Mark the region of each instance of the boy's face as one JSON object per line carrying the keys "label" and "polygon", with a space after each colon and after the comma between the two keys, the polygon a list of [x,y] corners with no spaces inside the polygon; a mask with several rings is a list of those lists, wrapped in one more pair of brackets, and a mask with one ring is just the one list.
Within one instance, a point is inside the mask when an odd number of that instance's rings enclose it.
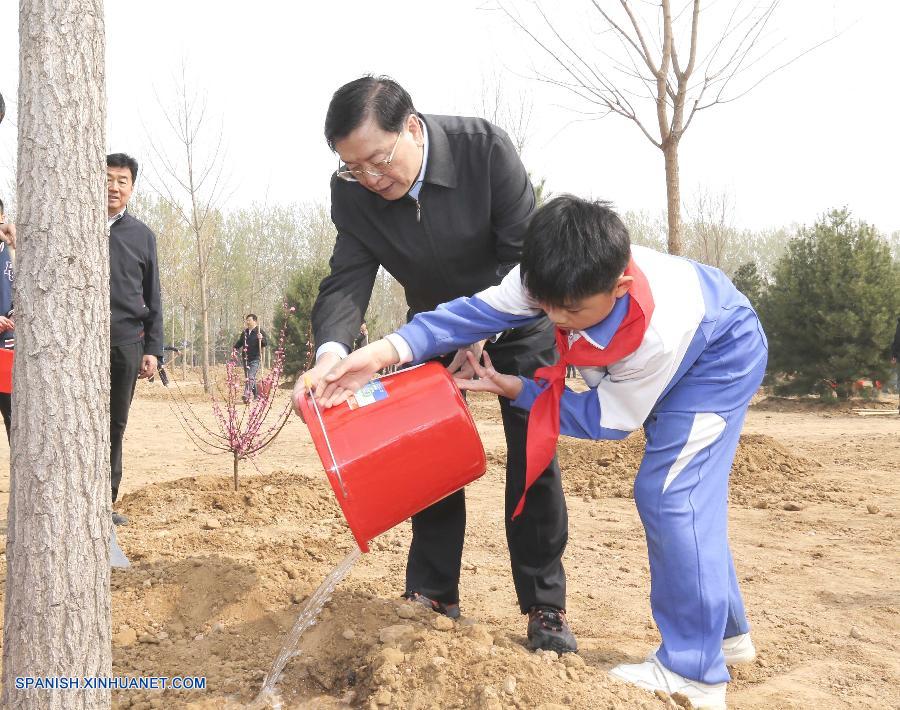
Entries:
{"label": "boy's face", "polygon": [[596,325],[607,317],[613,309],[617,299],[623,296],[629,289],[634,277],[622,275],[618,280],[613,289],[607,292],[602,292],[577,300],[572,301],[561,306],[552,306],[548,304],[539,304],[546,313],[549,319],[559,328],[572,331],[581,331]]}

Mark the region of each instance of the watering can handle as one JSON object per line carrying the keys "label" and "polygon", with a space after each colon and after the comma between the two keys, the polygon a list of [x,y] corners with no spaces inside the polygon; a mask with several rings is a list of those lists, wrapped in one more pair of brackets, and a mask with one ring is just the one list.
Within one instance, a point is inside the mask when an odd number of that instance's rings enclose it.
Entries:
{"label": "watering can handle", "polygon": [[331,458],[333,463],[333,469],[340,485],[341,491],[345,498],[348,497],[347,491],[341,475],[340,467],[337,461],[321,414],[314,396],[311,391],[310,383],[307,375],[304,375],[304,383],[306,387],[306,393],[309,397],[316,415]]}

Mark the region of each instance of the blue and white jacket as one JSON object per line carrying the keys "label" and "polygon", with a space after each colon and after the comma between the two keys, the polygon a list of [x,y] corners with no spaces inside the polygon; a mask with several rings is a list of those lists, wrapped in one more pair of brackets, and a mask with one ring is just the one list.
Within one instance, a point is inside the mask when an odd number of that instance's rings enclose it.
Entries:
{"label": "blue and white jacket", "polygon": [[[560,406],[560,434],[588,439],[621,439],[642,426],[647,418],[655,411],[726,412],[746,405],[756,388],[757,378],[749,376],[765,365],[768,350],[765,335],[749,302],[719,269],[633,245],[632,257],[649,282],[654,303],[653,314],[641,344],[633,353],[606,367],[578,367],[591,390],[579,394],[566,388]],[[456,299],[419,315],[388,338],[400,353],[401,363],[420,362],[495,335],[499,331],[524,325],[543,313],[522,285],[519,268],[515,267],[501,283],[472,296]],[[630,296],[624,295],[604,320],[585,330],[570,334],[573,341],[583,337],[598,349],[607,346],[627,313]],[[545,385],[523,377],[524,388],[512,405],[529,410]]]}

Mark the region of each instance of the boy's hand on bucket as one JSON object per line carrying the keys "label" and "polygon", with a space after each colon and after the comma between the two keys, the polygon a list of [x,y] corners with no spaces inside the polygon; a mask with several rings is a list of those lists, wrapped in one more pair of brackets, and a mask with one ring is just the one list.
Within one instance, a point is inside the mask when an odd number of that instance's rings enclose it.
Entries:
{"label": "boy's hand on bucket", "polygon": [[517,376],[498,373],[493,366],[486,350],[483,354],[484,365],[480,364],[478,360],[472,352],[467,352],[467,357],[477,379],[454,378],[457,385],[461,390],[489,392],[503,396],[514,401],[519,395],[523,387],[521,379]]}
{"label": "boy's hand on bucket", "polygon": [[327,408],[341,404],[373,378],[383,368],[399,362],[400,357],[393,345],[387,339],[381,339],[350,354],[326,375],[316,388],[315,396],[320,405]]}

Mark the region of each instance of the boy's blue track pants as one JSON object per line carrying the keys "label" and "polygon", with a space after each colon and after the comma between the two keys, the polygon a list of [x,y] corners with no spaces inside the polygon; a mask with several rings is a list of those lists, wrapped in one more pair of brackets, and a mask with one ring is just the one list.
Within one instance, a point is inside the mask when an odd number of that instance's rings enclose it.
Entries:
{"label": "boy's blue track pants", "polygon": [[[727,525],[728,481],[750,397],[761,381],[765,366],[765,357],[748,378],[746,401],[730,411],[712,412],[657,411],[645,423],[647,448],[635,482],[635,501],[646,532],[651,574],[651,608],[663,641],[657,656],[664,666],[684,677],[711,684],[730,680],[721,649],[722,639],[748,632],[749,628],[728,542]],[[691,385],[678,383],[675,389]]]}

